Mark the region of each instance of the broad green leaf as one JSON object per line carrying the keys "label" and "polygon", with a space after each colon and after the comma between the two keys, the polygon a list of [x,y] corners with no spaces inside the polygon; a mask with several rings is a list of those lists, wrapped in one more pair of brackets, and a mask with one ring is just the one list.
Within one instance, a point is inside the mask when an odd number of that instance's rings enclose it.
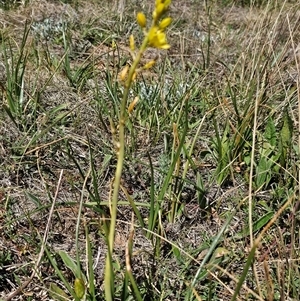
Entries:
{"label": "broad green leaf", "polygon": [[276,145],[277,140],[276,137],[276,128],[273,120],[272,117],[269,117],[268,120],[265,131],[264,136],[264,137],[268,144],[269,143],[271,147],[275,147]]}

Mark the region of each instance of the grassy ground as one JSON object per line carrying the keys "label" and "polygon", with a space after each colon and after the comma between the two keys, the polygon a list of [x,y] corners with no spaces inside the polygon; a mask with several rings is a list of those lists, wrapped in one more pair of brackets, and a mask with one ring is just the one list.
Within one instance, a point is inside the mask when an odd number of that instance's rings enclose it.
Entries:
{"label": "grassy ground", "polygon": [[[300,6],[296,1],[218,1],[174,0],[168,11],[173,20],[167,34],[171,48],[167,50],[148,49],[142,61],[157,60],[154,67],[139,74],[131,89],[128,105],[137,95],[140,99],[126,121],[125,157],[118,203],[116,233],[112,258],[114,270],[114,300],[299,300],[300,281],[299,254],[300,235],[299,228],[299,114]],[[78,287],[84,286],[86,300],[104,300],[104,273],[114,176],[117,162],[116,149],[120,103],[124,90],[118,76],[121,70],[132,62],[128,40],[133,33],[137,44],[142,41],[143,35],[135,20],[136,13],[142,11],[151,17],[154,1],[32,1],[0,1],[0,45],[0,298],[7,300],[79,300]]]}

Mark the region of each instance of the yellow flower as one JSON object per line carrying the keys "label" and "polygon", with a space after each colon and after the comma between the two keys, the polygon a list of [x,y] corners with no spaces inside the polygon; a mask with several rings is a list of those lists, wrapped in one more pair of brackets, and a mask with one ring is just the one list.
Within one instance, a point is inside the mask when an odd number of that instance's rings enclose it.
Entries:
{"label": "yellow flower", "polygon": [[147,21],[146,18],[145,14],[141,12],[140,11],[137,15],[137,21],[139,25],[143,28],[147,27],[146,26]]}
{"label": "yellow flower", "polygon": [[171,46],[167,43],[166,36],[166,35],[163,30],[160,30],[157,26],[153,26],[150,30],[148,34],[149,42],[149,46],[156,48],[165,49],[169,49],[170,47]]}

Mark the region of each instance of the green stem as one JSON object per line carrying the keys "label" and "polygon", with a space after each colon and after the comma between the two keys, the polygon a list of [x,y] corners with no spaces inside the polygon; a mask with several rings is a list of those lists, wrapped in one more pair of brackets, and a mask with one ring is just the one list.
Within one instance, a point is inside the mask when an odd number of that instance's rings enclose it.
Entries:
{"label": "green stem", "polygon": [[113,244],[115,231],[116,218],[118,197],[123,166],[125,150],[125,132],[126,110],[126,106],[130,88],[131,86],[134,73],[136,71],[138,63],[139,63],[148,43],[148,39],[147,36],[144,40],[142,45],[129,71],[128,80],[127,78],[125,89],[121,103],[120,111],[119,124],[119,143],[117,153],[118,158],[114,182],[114,187],[112,199],[112,205],[111,212],[112,212],[110,229],[109,236],[110,251],[112,252],[113,248]]}
{"label": "green stem", "polygon": [[133,77],[139,63],[148,43],[148,36],[146,36],[135,59],[132,64],[131,68],[130,68],[127,80],[125,84],[125,88],[120,107],[119,126],[119,140],[117,146],[117,164],[114,181],[113,190],[111,210],[111,218],[108,241],[108,255],[106,259],[105,278],[105,288],[106,300],[113,301],[114,291],[114,287],[112,259],[113,250],[114,244],[115,230],[117,214],[117,205],[123,166],[124,161],[125,149],[125,133],[126,111],[126,107],[130,89],[133,81]]}

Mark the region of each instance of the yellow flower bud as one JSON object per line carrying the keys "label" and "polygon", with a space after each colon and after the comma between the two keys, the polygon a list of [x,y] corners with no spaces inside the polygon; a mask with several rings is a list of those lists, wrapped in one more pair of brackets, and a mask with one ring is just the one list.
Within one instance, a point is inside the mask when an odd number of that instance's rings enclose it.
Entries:
{"label": "yellow flower bud", "polygon": [[149,69],[153,67],[155,63],[155,60],[153,60],[149,61],[149,62],[145,64],[143,68],[145,69]]}
{"label": "yellow flower bud", "polygon": [[171,2],[171,0],[156,0],[155,3],[155,7],[159,6],[157,5],[163,4],[165,9],[166,10],[167,10]]}
{"label": "yellow flower bud", "polygon": [[134,36],[132,35],[130,35],[130,39],[129,40],[130,44],[130,48],[133,52],[135,49],[135,45]]}
{"label": "yellow flower bud", "polygon": [[137,15],[137,21],[139,25],[143,28],[147,27],[146,26],[147,21],[146,18],[145,14],[141,12],[140,11]]}
{"label": "yellow flower bud", "polygon": [[74,284],[74,289],[76,296],[80,299],[82,299],[85,293],[85,285],[83,280],[78,278],[76,278]]}
{"label": "yellow flower bud", "polygon": [[165,9],[169,9],[168,8],[171,3],[171,0],[166,0],[162,1],[165,7]]}
{"label": "yellow flower bud", "polygon": [[137,103],[139,99],[139,98],[137,95],[132,102],[130,104],[128,108],[128,113],[130,114],[133,110]]}
{"label": "yellow flower bud", "polygon": [[121,71],[119,74],[119,78],[121,81],[125,81],[126,79],[127,74],[129,69],[129,67],[127,64]]}
{"label": "yellow flower bud", "polygon": [[136,81],[135,80],[137,76],[137,73],[135,71],[132,76],[132,81]]}
{"label": "yellow flower bud", "polygon": [[153,13],[153,19],[158,20],[161,16],[163,13],[165,9],[165,7],[163,3],[159,3],[156,7]]}
{"label": "yellow flower bud", "polygon": [[162,31],[163,30],[165,29],[171,24],[172,20],[170,17],[166,17],[168,18],[165,18],[160,22],[159,27]]}

